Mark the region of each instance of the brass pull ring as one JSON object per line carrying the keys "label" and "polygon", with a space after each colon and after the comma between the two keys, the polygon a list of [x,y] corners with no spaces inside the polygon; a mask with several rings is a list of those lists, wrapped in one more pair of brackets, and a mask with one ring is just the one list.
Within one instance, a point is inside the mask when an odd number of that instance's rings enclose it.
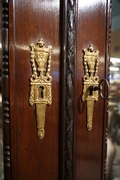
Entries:
{"label": "brass pull ring", "polygon": [[[104,78],[104,79],[101,80],[99,85],[100,95],[103,99],[107,99],[109,96],[109,84],[108,80]],[[103,88],[102,83],[105,82],[107,89],[107,93],[105,97],[102,92]]]}

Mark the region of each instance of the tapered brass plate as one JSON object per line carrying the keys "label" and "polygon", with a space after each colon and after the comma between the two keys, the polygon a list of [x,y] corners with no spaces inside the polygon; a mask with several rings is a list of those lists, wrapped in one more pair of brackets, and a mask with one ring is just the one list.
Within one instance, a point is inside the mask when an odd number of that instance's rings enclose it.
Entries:
{"label": "tapered brass plate", "polygon": [[[85,74],[83,78],[83,86],[84,84],[83,91],[82,100],[85,101],[87,101],[87,129],[90,131],[92,128],[93,114],[94,106],[94,102],[97,101],[98,101],[98,87],[97,89],[99,82],[99,78],[97,74],[98,74],[98,63],[99,55],[99,51],[94,51],[93,45],[91,45],[87,48],[89,49],[84,49],[84,64]],[[91,87],[92,87],[95,86],[96,88],[96,90],[92,90]]]}
{"label": "tapered brass plate", "polygon": [[29,101],[30,105],[36,105],[36,109],[37,125],[37,134],[39,139],[42,139],[44,136],[45,132],[44,128],[45,124],[45,117],[46,109],[46,105],[50,105],[52,102],[52,91],[51,93],[52,77],[50,76],[51,58],[51,51],[52,47],[50,46],[49,45],[47,49],[42,39],[40,39],[35,47],[34,43],[30,44],[31,50],[31,54],[30,58],[32,70],[32,75],[30,79],[30,94]]}

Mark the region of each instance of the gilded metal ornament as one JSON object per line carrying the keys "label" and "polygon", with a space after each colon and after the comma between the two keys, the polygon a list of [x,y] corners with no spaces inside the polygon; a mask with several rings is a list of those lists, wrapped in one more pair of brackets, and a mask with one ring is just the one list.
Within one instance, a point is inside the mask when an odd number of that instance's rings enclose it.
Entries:
{"label": "gilded metal ornament", "polygon": [[82,99],[83,101],[87,101],[87,128],[89,132],[92,128],[93,115],[94,103],[96,101],[98,101],[99,78],[97,74],[98,74],[98,63],[99,55],[99,51],[94,51],[93,45],[91,45],[87,48],[89,49],[84,49],[84,62],[85,74],[83,78],[83,86],[84,84]]}
{"label": "gilded metal ornament", "polygon": [[36,109],[37,125],[37,134],[39,139],[41,139],[44,137],[45,133],[44,127],[45,125],[45,119],[46,105],[50,105],[52,102],[52,94],[51,90],[52,82],[52,77],[50,76],[51,58],[51,52],[52,46],[48,46],[48,48],[45,47],[45,44],[42,39],[39,39],[38,43],[37,41],[37,46],[35,46],[32,42],[30,45],[31,50],[30,57],[31,64],[32,70],[32,75],[30,79],[30,94],[29,101],[30,105],[36,105]]}

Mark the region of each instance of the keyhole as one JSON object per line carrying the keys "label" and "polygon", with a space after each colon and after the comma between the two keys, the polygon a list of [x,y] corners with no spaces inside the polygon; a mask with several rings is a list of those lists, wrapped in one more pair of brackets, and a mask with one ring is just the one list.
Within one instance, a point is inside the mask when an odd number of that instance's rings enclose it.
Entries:
{"label": "keyhole", "polygon": [[43,94],[44,88],[43,86],[40,86],[39,91],[39,96],[40,98],[44,98],[44,92]]}
{"label": "keyhole", "polygon": [[90,88],[90,96],[94,95],[93,94],[93,92]]}

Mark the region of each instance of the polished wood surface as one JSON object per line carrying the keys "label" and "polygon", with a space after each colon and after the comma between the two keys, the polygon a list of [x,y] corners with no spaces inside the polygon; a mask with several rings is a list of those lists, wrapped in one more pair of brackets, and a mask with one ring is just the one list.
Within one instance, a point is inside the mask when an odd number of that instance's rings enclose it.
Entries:
{"label": "polished wood surface", "polygon": [[[11,54],[10,71],[10,95],[11,101],[10,110],[12,115],[10,120],[11,138],[11,153],[12,175],[12,179],[18,179],[16,180],[27,179],[51,179],[55,180],[58,179],[58,158],[59,150],[58,141],[59,137],[58,133],[59,127],[58,123],[59,119],[59,63],[60,65],[59,56],[59,1],[55,1],[54,4],[52,0],[50,1],[40,1],[40,3],[37,1],[16,1],[10,8],[11,13],[10,22],[15,24],[13,26],[9,26],[11,32],[13,30],[14,41],[10,45],[10,52],[13,52],[14,60]],[[32,43],[36,44],[38,42],[39,38],[43,38],[44,43],[45,41],[46,46],[51,45],[53,49],[52,54],[51,73],[52,79],[52,105],[48,106],[46,110],[45,132],[45,136],[41,141],[37,137],[36,121],[35,112],[35,106],[30,107],[29,102],[29,93],[30,91],[29,80],[32,74],[30,59],[30,49],[29,45]],[[14,11],[12,13],[12,7],[15,7]],[[11,19],[13,15],[14,19]]]}
{"label": "polished wood surface", "polygon": [[[95,103],[93,121],[93,128],[89,133],[86,128],[86,103],[82,102],[81,98],[83,87],[82,79],[84,75],[83,58],[83,49],[93,44],[95,50],[99,50],[99,68],[98,72],[100,79],[104,78],[108,78],[108,64],[109,60],[110,32],[109,22],[110,16],[110,0],[95,0],[89,3],[87,0],[82,1],[76,0],[61,1],[57,0],[35,0],[33,1],[15,0],[4,1],[3,6],[6,10],[2,13],[10,19],[4,20],[7,25],[3,26],[3,62],[9,62],[3,66],[3,102],[8,103],[3,105],[4,139],[4,148],[8,148],[4,152],[5,161],[7,165],[5,165],[5,180],[20,180],[24,179],[39,180],[88,180],[105,180],[106,140],[107,114],[107,100],[103,100],[99,95],[99,101]],[[46,45],[52,45],[52,60],[51,65],[52,87],[52,105],[47,106],[45,122],[45,136],[41,141],[37,137],[36,121],[35,112],[35,106],[29,106],[29,95],[30,89],[29,80],[32,74],[30,59],[30,49],[29,45],[32,43],[36,44],[41,37]],[[10,118],[6,118],[6,112]],[[7,156],[5,152],[10,152]]]}
{"label": "polished wood surface", "polygon": [[94,103],[93,120],[93,126],[90,132],[86,129],[87,113],[87,106],[86,102],[82,102],[81,98],[83,90],[83,86],[82,79],[84,75],[83,56],[84,55],[82,50],[89,47],[90,44],[93,44],[95,51],[99,50],[99,54],[98,75],[100,80],[104,78],[108,79],[108,66],[107,62],[108,58],[108,52],[106,53],[106,49],[109,45],[107,40],[106,33],[108,31],[107,27],[108,25],[106,19],[108,15],[107,12],[107,2],[99,0],[98,1],[94,1],[90,3],[86,1],[78,1],[77,12],[77,16],[78,18],[76,23],[77,29],[77,36],[76,40],[77,40],[76,44],[77,52],[76,57],[77,55],[76,62],[77,66],[76,67],[76,88],[75,92],[76,96],[75,103],[76,101],[76,108],[75,115],[76,113],[75,134],[75,179],[78,180],[82,177],[82,180],[90,179],[92,180],[101,179],[105,178],[105,164],[106,164],[105,160],[106,158],[103,150],[106,143],[107,113],[106,104],[107,100],[102,99],[99,94],[98,101]]}

